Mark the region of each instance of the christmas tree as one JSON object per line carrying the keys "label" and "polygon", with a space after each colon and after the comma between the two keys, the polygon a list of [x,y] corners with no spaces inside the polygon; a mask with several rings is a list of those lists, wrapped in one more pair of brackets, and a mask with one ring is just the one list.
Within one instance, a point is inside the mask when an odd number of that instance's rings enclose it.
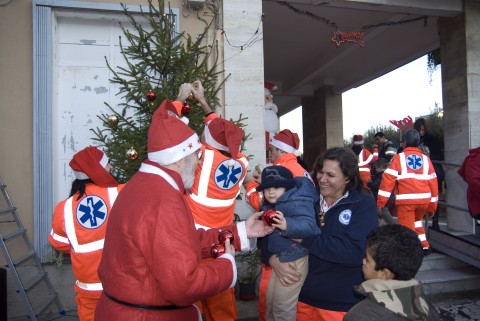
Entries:
{"label": "christmas tree", "polygon": [[[219,56],[203,41],[212,23],[210,22],[196,40],[187,35],[175,32],[176,17],[169,8],[165,9],[164,0],[148,0],[148,13],[141,8],[141,13],[133,15],[123,4],[124,13],[132,27],[130,29],[121,23],[123,34],[120,38],[120,50],[126,62],[126,67],[111,66],[105,57],[107,65],[113,75],[110,81],[117,84],[123,102],[116,106],[107,105],[111,113],[98,115],[103,123],[103,128],[92,129],[95,135],[94,140],[99,141],[114,166],[114,174],[120,182],[125,182],[136,172],[147,155],[147,134],[153,113],[164,99],[175,100],[181,84],[200,80],[205,90],[205,96],[209,105],[213,108],[219,104],[218,93],[223,83],[218,83],[219,75],[224,72],[217,68],[218,63],[215,58],[213,65],[208,63],[210,55]],[[188,100],[183,112],[189,119],[189,125],[200,135],[203,129],[203,110],[192,100]]]}

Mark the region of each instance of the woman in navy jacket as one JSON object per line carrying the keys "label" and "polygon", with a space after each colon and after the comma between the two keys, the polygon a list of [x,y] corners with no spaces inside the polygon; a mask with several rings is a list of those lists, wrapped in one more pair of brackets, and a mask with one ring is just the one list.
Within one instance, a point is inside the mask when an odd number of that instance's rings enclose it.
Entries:
{"label": "woman in navy jacket", "polygon": [[[378,226],[378,221],[374,199],[369,195],[362,192],[362,183],[358,169],[358,162],[356,156],[351,149],[335,147],[328,150],[323,156],[314,170],[314,176],[317,180],[320,193],[320,206],[319,217],[321,233],[303,240],[301,244],[309,249],[309,272],[300,293],[297,314],[297,321],[311,320],[320,321],[324,320],[333,321],[340,321],[350,308],[364,298],[354,292],[353,286],[363,282],[362,261],[365,256],[366,236],[374,227]],[[290,264],[280,262],[274,254],[270,259],[270,263],[281,282],[287,285],[295,283],[299,279],[299,275],[294,266]]]}

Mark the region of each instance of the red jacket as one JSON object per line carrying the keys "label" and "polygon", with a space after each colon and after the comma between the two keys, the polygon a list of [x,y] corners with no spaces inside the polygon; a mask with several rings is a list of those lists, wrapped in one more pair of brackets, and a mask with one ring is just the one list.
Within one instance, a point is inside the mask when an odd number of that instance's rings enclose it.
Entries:
{"label": "red jacket", "polygon": [[123,184],[116,187],[112,187],[108,188],[100,187],[92,183],[86,185],[85,195],[77,201],[78,193],[56,205],[52,221],[52,229],[48,239],[52,246],[59,251],[69,253],[72,261],[72,267],[74,275],[77,281],[75,286],[87,291],[93,295],[99,297],[101,293],[102,287],[97,272],[100,262],[102,254],[107,223],[110,217],[111,208],[119,192],[124,186]]}
{"label": "red jacket", "polygon": [[234,216],[235,201],[240,191],[243,181],[245,177],[248,164],[248,160],[243,154],[239,153],[238,158],[233,166],[229,166],[230,158],[208,145],[202,147],[203,152],[201,160],[195,172],[195,180],[190,192],[185,194],[185,198],[192,212],[197,227],[212,228],[232,224]]}
{"label": "red jacket", "polygon": [[428,211],[433,213],[436,209],[438,201],[438,188],[437,179],[432,162],[429,157],[421,153],[420,149],[413,147],[406,147],[401,154],[395,154],[389,166],[383,175],[378,194],[377,202],[377,206],[384,207],[389,199],[391,193],[395,188],[395,205],[408,204],[429,204]]}
{"label": "red jacket", "polygon": [[469,150],[469,154],[464,160],[462,165],[458,171],[458,173],[465,181],[468,185],[467,190],[467,201],[472,217],[476,218],[476,219],[480,218],[480,147]]}
{"label": "red jacket", "polygon": [[[298,163],[295,155],[291,153],[283,155],[279,157],[274,161],[273,165],[278,165],[283,166],[289,169],[292,173],[294,177],[306,177],[313,181],[309,173]],[[263,194],[256,191],[256,187],[260,185],[254,181],[251,181],[245,184],[247,202],[257,211],[259,211],[262,203],[263,198]]]}
{"label": "red jacket", "polygon": [[[185,191],[179,174],[147,160],[142,163],[140,170],[131,178],[117,198],[107,229],[103,257],[98,271],[105,292],[117,299],[131,304],[142,305],[165,306],[174,305],[186,308],[171,310],[152,310],[130,307],[116,303],[104,296],[101,297],[96,309],[95,321],[127,320],[161,320],[165,321],[190,320],[194,321],[199,320],[197,309],[193,306],[194,302],[211,296],[234,286],[236,281],[236,265],[233,258],[224,257],[218,258],[208,263],[203,263],[201,259],[210,256],[210,246],[218,241],[218,229],[211,229],[207,231],[202,229],[196,230],[189,207],[183,195]],[[225,227],[235,233],[235,247],[244,250],[249,247],[248,242],[239,244],[242,239],[237,232],[244,224]]]}
{"label": "red jacket", "polygon": [[368,188],[367,182],[372,179],[371,178],[371,172],[370,170],[373,159],[373,156],[368,149],[364,148],[363,148],[359,154],[358,157],[358,165],[360,174],[363,184],[365,188]]}

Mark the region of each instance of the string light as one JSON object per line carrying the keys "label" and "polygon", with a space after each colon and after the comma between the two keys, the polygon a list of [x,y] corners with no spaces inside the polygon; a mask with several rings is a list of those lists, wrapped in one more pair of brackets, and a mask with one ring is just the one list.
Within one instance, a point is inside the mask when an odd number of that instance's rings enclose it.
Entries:
{"label": "string light", "polygon": [[424,20],[424,27],[427,27],[427,22],[428,16],[423,16],[406,20],[399,21],[393,22],[379,23],[367,25],[362,26],[358,32],[353,31],[351,32],[342,32],[336,22],[330,20],[324,17],[315,14],[306,10],[300,9],[285,1],[275,1],[275,3],[285,6],[289,9],[298,14],[304,15],[315,20],[323,23],[330,27],[332,27],[336,29],[331,40],[333,42],[337,45],[337,47],[346,42],[355,43],[362,47],[365,47],[364,31],[380,27],[387,26],[392,26]]}

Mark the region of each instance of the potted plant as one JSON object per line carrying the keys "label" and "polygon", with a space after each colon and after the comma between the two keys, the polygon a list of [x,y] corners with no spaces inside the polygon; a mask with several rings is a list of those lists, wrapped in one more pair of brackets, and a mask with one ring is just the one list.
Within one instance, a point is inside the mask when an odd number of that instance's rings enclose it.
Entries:
{"label": "potted plant", "polygon": [[256,299],[256,293],[257,279],[260,274],[261,270],[261,261],[259,249],[255,248],[248,252],[244,252],[237,255],[236,257],[239,263],[238,272],[239,294],[239,298],[246,301]]}

